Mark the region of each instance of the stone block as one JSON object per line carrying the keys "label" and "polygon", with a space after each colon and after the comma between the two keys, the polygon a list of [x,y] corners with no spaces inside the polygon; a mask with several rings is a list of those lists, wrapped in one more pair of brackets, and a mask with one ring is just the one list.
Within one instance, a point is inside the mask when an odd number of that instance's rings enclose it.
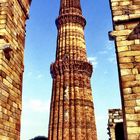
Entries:
{"label": "stone block", "polygon": [[140,113],[140,106],[136,106],[135,108],[135,112],[138,113]]}
{"label": "stone block", "polygon": [[127,15],[122,15],[118,16],[114,16],[113,19],[116,23],[117,22],[123,20],[128,20],[129,18],[129,16]]}
{"label": "stone block", "polygon": [[[115,26],[115,30],[119,30],[118,31],[120,30],[121,31],[125,29],[125,26],[123,25],[117,25],[119,26]],[[119,10],[119,12],[120,12],[120,11]],[[121,13],[122,13],[122,12],[121,11]]]}
{"label": "stone block", "polygon": [[137,105],[140,106],[140,99],[137,99],[136,102]]}
{"label": "stone block", "polygon": [[129,50],[128,46],[121,46],[123,47],[118,47],[118,52],[124,52]]}
{"label": "stone block", "polygon": [[134,67],[134,64],[132,63],[125,63],[123,64],[119,64],[120,68],[123,69],[130,69]]}
{"label": "stone block", "polygon": [[136,80],[140,80],[140,74],[137,74],[136,76]]}
{"label": "stone block", "polygon": [[133,0],[133,3],[137,5],[139,5],[140,3],[140,1],[138,0]]}
{"label": "stone block", "polygon": [[128,6],[133,3],[130,1],[122,1],[118,3],[120,4],[118,5],[123,6]]}
{"label": "stone block", "polygon": [[134,114],[135,112],[134,108],[130,107],[127,107],[126,105],[125,109],[125,113],[128,114]]}
{"label": "stone block", "polygon": [[121,72],[121,76],[130,75],[132,75],[132,70],[130,69],[121,69],[120,74]]}
{"label": "stone block", "polygon": [[[121,77],[122,79],[121,78],[122,81],[122,85],[124,82],[131,81],[132,81],[132,84],[134,84],[136,83],[135,79],[137,79],[134,77],[136,76],[132,74],[130,75],[125,75]],[[134,83],[134,82],[135,82],[135,83]]]}
{"label": "stone block", "polygon": [[[110,34],[116,37],[121,37],[119,36],[124,37],[127,38],[125,36],[129,35],[132,31],[133,30],[116,30],[118,31],[114,31]],[[123,44],[134,44],[133,43],[135,42],[133,41],[130,43],[126,43],[126,41],[120,41],[118,42],[124,45],[125,47],[126,45]],[[121,46],[122,46],[122,45],[118,45]]]}
{"label": "stone block", "polygon": [[132,89],[133,93],[140,93],[140,87],[133,87]]}
{"label": "stone block", "polygon": [[127,124],[128,127],[135,127],[133,126],[137,127],[138,126],[138,122],[134,121],[128,121]]}
{"label": "stone block", "polygon": [[134,40],[136,45],[140,45],[140,40],[138,39],[136,39]]}
{"label": "stone block", "polygon": [[[119,57],[119,62],[120,64],[125,63],[131,63],[135,61],[135,58],[133,57],[121,57],[120,59]],[[139,59],[140,59],[140,58],[139,57]],[[140,61],[139,60],[139,62],[140,62]]]}
{"label": "stone block", "polygon": [[123,90],[123,94],[131,94],[132,93],[132,89],[130,88],[124,88]]}
{"label": "stone block", "polygon": [[140,131],[139,127],[127,127],[127,132],[131,134],[135,134],[139,133],[140,135]]}
{"label": "stone block", "polygon": [[130,99],[124,101],[124,105],[127,107],[132,107],[136,106],[136,101],[134,100],[128,100]]}
{"label": "stone block", "polygon": [[135,56],[135,60],[136,62],[140,62],[140,56]]}
{"label": "stone block", "polygon": [[[137,76],[139,74],[139,70],[137,68],[133,68],[135,69],[132,69],[132,73]],[[137,79],[137,78],[136,77],[136,79]]]}
{"label": "stone block", "polygon": [[137,114],[133,114],[132,113],[124,115],[126,116],[126,120],[129,121],[137,121]]}
{"label": "stone block", "polygon": [[128,93],[130,94],[125,94],[124,97],[125,102],[126,101],[135,100],[137,96],[138,95],[134,94]]}
{"label": "stone block", "polygon": [[139,134],[128,134],[128,139],[131,140],[139,140]]}
{"label": "stone block", "polygon": [[[134,45],[130,46],[131,50],[134,51],[140,51],[140,45]],[[135,44],[136,44],[136,43],[135,42]]]}
{"label": "stone block", "polygon": [[3,89],[1,94],[8,98],[9,97],[9,93],[4,90]]}
{"label": "stone block", "polygon": [[140,56],[140,51],[127,51],[125,52],[119,52],[118,56],[119,54],[119,57],[128,57],[135,56],[133,57]]}

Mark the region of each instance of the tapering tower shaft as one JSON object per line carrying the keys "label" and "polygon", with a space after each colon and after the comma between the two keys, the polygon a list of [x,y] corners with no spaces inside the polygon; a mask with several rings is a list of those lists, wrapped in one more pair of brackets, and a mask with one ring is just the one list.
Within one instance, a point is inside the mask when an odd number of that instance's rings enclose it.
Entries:
{"label": "tapering tower shaft", "polygon": [[57,44],[56,57],[56,61],[51,66],[51,72],[53,79],[52,99],[51,104],[51,109],[49,129],[49,140],[96,140],[96,130],[93,104],[92,93],[91,89],[90,80],[92,73],[92,66],[87,60],[86,49],[84,35],[84,27],[86,23],[85,19],[82,15],[82,12],[80,4],[80,0],[61,0],[59,16],[56,20],[56,23],[58,31]]}

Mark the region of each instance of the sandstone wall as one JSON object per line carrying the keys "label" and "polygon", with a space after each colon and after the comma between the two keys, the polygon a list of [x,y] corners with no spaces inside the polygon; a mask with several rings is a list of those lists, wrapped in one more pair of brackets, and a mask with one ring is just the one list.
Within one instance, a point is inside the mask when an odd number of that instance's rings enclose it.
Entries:
{"label": "sandstone wall", "polygon": [[126,140],[136,140],[140,139],[140,0],[110,0],[112,14],[114,31],[110,33],[111,38],[116,40],[115,41],[117,58],[118,62],[118,66],[120,82],[121,91],[121,95],[123,110],[124,124],[125,134]]}
{"label": "sandstone wall", "polygon": [[0,0],[0,139],[3,140],[19,140],[20,138],[20,121],[22,106],[22,80],[24,68],[24,64],[23,60],[24,56],[25,32],[25,22],[28,16],[29,6],[29,1],[25,0]]}
{"label": "sandstone wall", "polygon": [[116,140],[116,135],[115,132],[116,134],[115,129],[117,124],[119,123],[123,123],[123,121],[122,110],[118,109],[109,109],[108,114],[109,112],[108,126],[109,133],[110,139],[111,140]]}

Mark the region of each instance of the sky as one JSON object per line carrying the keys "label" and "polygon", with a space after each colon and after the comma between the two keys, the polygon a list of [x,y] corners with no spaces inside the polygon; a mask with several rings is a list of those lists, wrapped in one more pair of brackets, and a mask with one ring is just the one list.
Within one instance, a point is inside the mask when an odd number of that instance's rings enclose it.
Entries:
{"label": "sky", "polygon": [[[50,105],[51,98],[52,84],[52,79],[50,73],[50,64],[55,61],[56,45],[57,30],[55,24],[55,19],[57,18],[59,10],[60,0],[33,0],[30,10],[30,19],[27,21],[26,30],[25,56],[24,57],[25,67],[23,85],[23,93],[22,97],[23,101],[22,105],[23,105],[21,129],[21,140],[28,140],[39,135],[48,136],[48,129]],[[112,24],[111,13],[109,4],[109,0],[81,0],[83,14],[87,21],[87,24],[85,28],[85,36],[87,49],[88,59],[92,62],[94,69],[93,76],[92,74],[91,82],[94,100],[95,114],[96,120],[97,132],[98,140],[108,140],[107,130],[108,116],[108,109],[117,108],[121,108],[119,85],[117,67],[116,59],[114,42],[108,40],[108,31],[112,31]]]}

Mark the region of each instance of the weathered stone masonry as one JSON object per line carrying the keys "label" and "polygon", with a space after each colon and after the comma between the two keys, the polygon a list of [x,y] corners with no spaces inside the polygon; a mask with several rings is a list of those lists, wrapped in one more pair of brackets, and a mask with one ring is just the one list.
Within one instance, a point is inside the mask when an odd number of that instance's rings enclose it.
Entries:
{"label": "weathered stone masonry", "polygon": [[123,125],[123,121],[122,110],[120,109],[109,109],[108,114],[109,112],[108,127],[109,140],[124,140],[124,136]]}
{"label": "weathered stone masonry", "polygon": [[49,129],[49,134],[48,139],[51,140],[97,140],[96,133],[94,111],[92,95],[91,87],[90,82],[90,78],[92,74],[92,65],[87,61],[86,50],[84,35],[84,29],[86,22],[83,16],[82,17],[82,12],[80,4],[80,0],[61,0],[59,17],[56,19],[56,23],[58,30],[57,45],[56,56],[56,60],[51,66],[51,72],[53,80],[52,98],[51,105],[51,109]]}
{"label": "weathered stone masonry", "polygon": [[23,60],[24,56],[25,34],[25,22],[28,17],[30,2],[31,4],[31,0],[0,0],[0,140],[19,140],[20,138],[20,122],[22,106],[22,80],[24,68],[24,64]]}
{"label": "weathered stone masonry", "polygon": [[112,11],[113,23],[114,31],[109,34],[115,39],[115,41],[116,51],[118,63],[119,76],[120,80],[121,94],[122,103],[123,111],[124,124],[125,136],[125,140],[136,140],[140,139],[140,0],[110,0],[111,9]]}

